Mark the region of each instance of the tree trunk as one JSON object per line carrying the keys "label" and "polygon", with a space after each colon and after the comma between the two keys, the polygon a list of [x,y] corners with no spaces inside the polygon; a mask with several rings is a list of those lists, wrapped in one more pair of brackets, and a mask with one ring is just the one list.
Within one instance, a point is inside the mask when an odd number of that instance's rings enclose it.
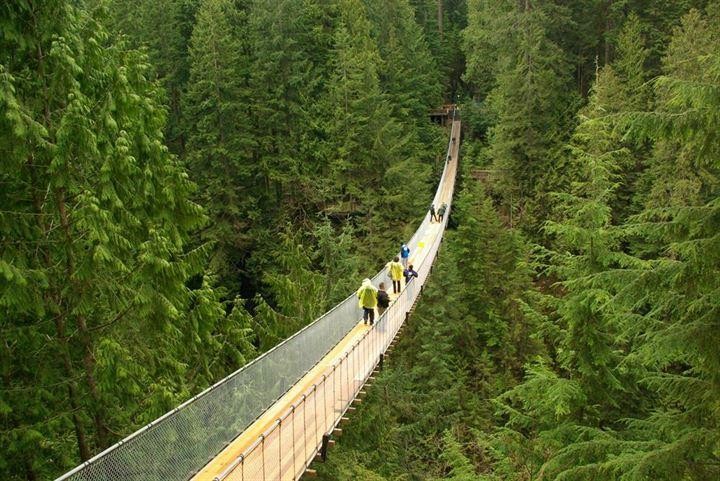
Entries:
{"label": "tree trunk", "polygon": [[[68,400],[72,410],[72,417],[80,458],[84,461],[90,459],[91,455],[87,442],[86,434],[79,415],[80,407],[79,398],[73,379],[75,375],[67,338],[65,334],[65,319],[62,313],[63,308],[58,295],[58,299],[52,299],[46,294],[47,303],[56,306],[59,313],[55,313],[55,324],[57,337],[64,370],[68,379]],[[28,166],[33,187],[33,201],[37,216],[38,224],[42,233],[42,237],[47,239],[50,230],[43,215],[43,201],[38,194],[47,190],[38,186],[33,165],[36,160],[31,156],[28,160]],[[36,57],[38,64],[38,73],[43,82],[44,103],[43,110],[45,127],[50,131],[51,121],[50,95],[44,68],[44,55],[40,43],[37,48]],[[47,247],[42,249],[42,254],[46,269],[51,270],[53,263]],[[33,16],[33,27],[39,32],[35,14]]]}
{"label": "tree trunk", "polygon": [[438,29],[439,35],[441,42],[443,39],[443,17],[444,19],[443,10],[443,1],[445,0],[437,0],[437,15]]}
{"label": "tree trunk", "polygon": [[611,60],[610,58],[611,52],[611,43],[609,37],[610,32],[614,26],[612,21],[611,8],[613,4],[613,0],[608,0],[605,11],[605,15],[606,23],[605,21],[604,44],[604,64],[605,66],[609,64]]}
{"label": "tree trunk", "polygon": [[[90,460],[91,454],[87,441],[85,430],[79,415],[80,407],[76,384],[73,380],[75,374],[65,329],[65,317],[62,313],[56,314],[55,327],[60,356],[64,372],[68,379],[68,399],[72,412],[72,420],[76,438],[79,455],[82,461]],[[31,180],[34,187],[33,202],[37,214],[36,218],[43,238],[48,238],[48,227],[45,221],[45,216],[41,215],[43,213],[42,200],[37,193],[46,189],[40,189],[35,178],[33,167],[29,167]],[[42,248],[42,256],[46,269],[52,269],[52,261],[47,248]],[[61,302],[46,295],[46,303],[56,306],[58,310],[62,310]],[[28,164],[34,163],[32,157]]]}
{"label": "tree trunk", "polygon": [[[88,329],[85,317],[77,314],[75,321],[83,351],[83,365],[89,392],[93,402],[92,411],[99,447],[107,447],[109,439],[109,433],[105,421],[104,410],[94,374],[94,363],[92,338]],[[61,226],[65,237],[66,253],[66,273],[68,282],[77,283],[72,281],[75,274],[75,266],[73,248],[74,241],[71,230],[65,199],[65,192],[62,188],[55,191]],[[77,294],[82,296],[83,287],[75,285]]]}

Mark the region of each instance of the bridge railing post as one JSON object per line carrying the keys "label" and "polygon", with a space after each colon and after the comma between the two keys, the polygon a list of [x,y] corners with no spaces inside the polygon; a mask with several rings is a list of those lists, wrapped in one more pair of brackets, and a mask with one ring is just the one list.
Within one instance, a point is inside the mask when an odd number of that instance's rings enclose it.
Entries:
{"label": "bridge railing post", "polygon": [[262,473],[262,477],[263,481],[267,480],[266,479],[265,460],[265,448],[264,450],[265,442],[265,437],[264,433],[262,434],[261,435],[261,451]]}
{"label": "bridge railing post", "polygon": [[282,479],[282,418],[278,418],[277,422],[278,424],[278,467],[279,479]]}
{"label": "bridge railing post", "polygon": [[315,446],[317,446],[319,442],[319,431],[317,419],[317,384],[313,384],[313,393],[314,415],[314,420],[315,442]]}

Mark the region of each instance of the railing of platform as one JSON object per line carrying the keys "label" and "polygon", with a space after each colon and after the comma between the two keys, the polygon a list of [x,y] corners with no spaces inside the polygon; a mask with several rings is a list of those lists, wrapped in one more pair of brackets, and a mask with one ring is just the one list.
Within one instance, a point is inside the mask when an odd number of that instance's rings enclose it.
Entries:
{"label": "railing of platform", "polygon": [[[242,368],[148,425],[61,477],[57,481],[103,481],[188,480],[290,389],[357,325],[362,313],[354,293],[318,319]],[[408,284],[398,298],[371,329],[323,376],[323,380],[305,393],[300,402],[286,413],[218,479],[270,480],[297,479],[319,449],[322,433],[330,431],[345,411],[404,320],[405,314],[414,302],[429,273],[449,215],[449,209],[430,246],[420,245],[430,229],[430,217],[426,216],[408,244],[413,252],[424,252],[421,264],[414,261],[419,277]],[[437,207],[443,198],[450,206],[454,184],[455,166],[447,162],[434,198]],[[372,279],[375,287],[387,277],[385,268]],[[447,154],[449,160],[455,142],[450,139]],[[454,125],[450,137],[460,136]],[[451,171],[453,181],[445,182]],[[290,477],[283,477],[285,472],[295,473]]]}

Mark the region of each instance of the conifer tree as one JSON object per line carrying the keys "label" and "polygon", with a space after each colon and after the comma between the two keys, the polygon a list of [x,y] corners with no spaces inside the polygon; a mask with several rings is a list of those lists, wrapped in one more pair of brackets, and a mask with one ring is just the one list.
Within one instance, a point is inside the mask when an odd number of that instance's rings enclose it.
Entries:
{"label": "conifer tree", "polygon": [[462,450],[462,445],[458,442],[450,431],[446,431],[443,437],[445,448],[442,453],[441,458],[444,462],[448,464],[449,470],[448,476],[444,476],[442,479],[454,481],[479,481],[481,478],[475,473],[475,469]]}
{"label": "conifer tree", "polygon": [[362,264],[363,259],[347,254],[353,250],[353,243],[357,240],[353,235],[353,230],[350,225],[345,225],[342,231],[337,232],[331,223],[327,220],[315,229],[313,233],[317,247],[314,258],[315,263],[318,264],[325,279],[325,286],[324,291],[328,301],[325,308],[329,309],[347,297],[348,293],[354,292],[357,288],[357,280],[361,278]]}
{"label": "conifer tree", "polygon": [[[193,184],[162,142],[165,116],[146,56],[115,41],[95,18],[68,2],[52,1],[39,4],[7,4],[0,15],[3,32],[0,47],[0,146],[4,160],[0,168],[2,214],[0,218],[0,316],[4,339],[3,356],[2,443],[7,454],[1,467],[4,479],[50,478],[112,443],[118,435],[126,434],[206,385],[207,377],[196,373],[215,356],[216,346],[207,336],[222,336],[216,323],[222,310],[210,282],[195,290],[186,284],[191,277],[202,278],[206,248],[187,249],[188,235],[205,221],[201,208],[190,200]],[[188,350],[198,354],[186,360]]]}
{"label": "conifer tree", "polygon": [[400,219],[411,219],[424,210],[425,202],[416,192],[426,191],[428,199],[431,194],[426,181],[430,174],[426,160],[428,150],[435,150],[439,144],[435,127],[427,122],[426,115],[428,110],[440,104],[440,84],[436,75],[437,68],[432,58],[421,30],[415,22],[411,8],[406,0],[393,0],[385,3],[366,2],[374,39],[382,60],[382,68],[379,72],[380,86],[392,109],[392,116],[403,128],[395,142],[393,157],[388,159],[388,163],[382,183],[388,216],[387,223],[392,223]]}
{"label": "conifer tree", "polygon": [[466,337],[466,349],[478,351],[473,357],[479,358],[482,351],[488,351],[499,367],[519,367],[525,361],[516,359],[518,346],[522,358],[534,350],[528,338],[530,327],[521,325],[522,318],[519,314],[517,300],[512,298],[528,288],[524,280],[528,274],[519,261],[523,255],[523,244],[515,233],[508,232],[503,226],[483,188],[479,183],[467,186],[458,199],[455,215],[459,223],[454,246],[451,254],[456,265],[458,285],[463,286],[454,296],[457,301],[469,333]]}
{"label": "conifer tree", "polygon": [[[342,0],[340,4],[341,16],[334,40],[335,44],[332,72],[328,85],[326,104],[329,115],[326,130],[331,156],[325,174],[334,180],[333,190],[329,197],[334,201],[346,201],[352,209],[360,202],[370,200],[370,190],[379,184],[385,169],[395,158],[399,150],[396,140],[403,137],[398,125],[391,116],[391,108],[381,89],[379,77],[382,61],[376,44],[372,37],[366,10],[361,0]],[[365,208],[371,208],[369,204],[365,204]]]}
{"label": "conifer tree", "polygon": [[205,0],[200,7],[190,43],[190,81],[185,100],[188,131],[187,165],[199,187],[199,199],[207,208],[212,220],[203,234],[203,239],[215,242],[216,246],[212,266],[223,278],[223,284],[237,290],[235,269],[250,241],[247,231],[256,210],[254,185],[258,171],[251,156],[255,140],[244,121],[250,108],[248,40],[244,36],[247,23],[244,12],[239,11],[232,0]]}
{"label": "conifer tree", "polygon": [[658,104],[656,110],[643,115],[628,115],[631,133],[654,141],[657,149],[674,151],[672,158],[656,157],[658,172],[664,162],[676,168],[674,179],[658,177],[669,190],[648,203],[648,208],[629,223],[627,230],[648,245],[656,246],[634,268],[619,272],[612,281],[624,287],[614,299],[623,336],[636,342],[631,357],[648,369],[642,383],[659,395],[652,414],[629,423],[630,437],[635,444],[626,445],[620,440],[612,447],[621,454],[603,459],[602,469],[618,469],[629,480],[652,476],[661,479],[712,479],[720,474],[718,462],[718,408],[712,393],[718,392],[720,361],[716,347],[718,342],[718,247],[717,243],[719,154],[717,141],[720,88],[720,57],[715,47],[720,36],[720,8],[712,4],[704,15],[697,11],[689,12],[675,31],[664,62],[664,75],[654,84]]}
{"label": "conifer tree", "polygon": [[273,214],[280,209],[290,216],[306,207],[306,202],[318,202],[314,181],[318,172],[317,150],[322,150],[316,137],[321,136],[317,118],[328,114],[319,105],[328,74],[336,12],[335,3],[327,0],[312,2],[305,0],[257,0],[249,3],[249,24],[253,57],[250,73],[251,100],[247,117],[252,123],[255,146],[253,159],[258,168],[255,181],[262,185],[263,211]]}
{"label": "conifer tree", "polygon": [[559,220],[547,222],[546,230],[554,239],[554,251],[550,253],[550,274],[562,282],[564,293],[559,300],[558,311],[561,321],[567,330],[559,358],[569,372],[576,372],[583,387],[589,407],[598,408],[606,415],[620,393],[621,386],[616,369],[619,359],[614,346],[614,336],[602,307],[612,293],[589,279],[622,263],[623,257],[619,251],[620,237],[613,225],[611,205],[615,198],[618,184],[618,175],[629,154],[609,121],[605,118],[623,90],[612,68],[606,66],[598,75],[588,107],[580,113],[582,122],[575,131],[570,148],[572,158],[571,170],[577,173],[568,191],[558,194]]}
{"label": "conifer tree", "polygon": [[286,335],[290,335],[299,328],[311,322],[324,312],[328,293],[325,289],[324,277],[311,269],[312,263],[310,254],[297,234],[289,229],[282,233],[272,252],[277,260],[276,268],[267,272],[264,277],[264,281],[270,286],[272,295],[283,315],[296,320],[295,329],[286,329]]}
{"label": "conifer tree", "polygon": [[[618,37],[615,59],[612,65],[618,79],[618,91],[606,106],[607,114],[616,114],[621,112],[642,111],[650,108],[652,100],[652,89],[648,81],[649,73],[647,66],[649,54],[641,21],[633,12],[627,19]],[[625,162],[618,165],[617,175],[619,180],[615,199],[611,204],[614,220],[619,223],[640,210],[642,202],[642,194],[637,194],[645,190],[641,183],[651,181],[643,174],[647,166],[647,158],[650,154],[648,145],[628,139],[623,139],[622,144],[630,153],[625,158]]]}
{"label": "conifer tree", "polygon": [[426,125],[425,116],[428,110],[440,104],[440,85],[437,76],[435,63],[421,29],[415,22],[412,9],[407,0],[392,0],[383,4],[375,2],[367,2],[368,15],[373,25],[374,35],[383,63],[383,68],[380,76],[381,84],[389,99],[392,103],[394,116],[404,122],[416,122],[421,125]]}
{"label": "conifer tree", "polygon": [[438,65],[438,70],[443,86],[443,93],[446,100],[454,102],[461,90],[460,79],[464,69],[465,60],[462,49],[460,48],[461,32],[466,26],[467,9],[465,0],[409,0],[415,11],[416,21],[422,28],[432,54]]}
{"label": "conifer tree", "polygon": [[645,44],[645,40],[640,19],[636,14],[630,13],[618,37],[616,58],[612,65],[620,80],[626,102],[621,108],[629,111],[646,109],[650,106],[648,78],[646,63],[648,59],[648,50]]}
{"label": "conifer tree", "polygon": [[[585,324],[592,320],[597,327],[578,338],[579,331],[568,324],[568,339],[585,339],[585,347],[576,343],[566,360],[581,355],[565,369],[579,371],[574,391],[581,393],[574,406],[585,414],[574,419],[584,425],[560,436],[550,422],[545,424],[564,445],[542,466],[542,473],[560,479],[584,479],[609,476],[613,479],[711,479],[717,475],[717,412],[708,394],[717,390],[716,380],[719,364],[715,348],[717,327],[712,320],[717,310],[717,283],[712,281],[718,251],[714,238],[717,214],[716,167],[710,159],[717,157],[716,144],[707,140],[717,129],[718,56],[710,46],[718,31],[718,9],[713,7],[706,18],[695,11],[688,14],[674,36],[665,63],[666,74],[656,82],[655,94],[659,101],[656,111],[643,114],[631,113],[624,116],[635,140],[654,140],[657,149],[671,149],[690,163],[692,170],[705,169],[707,184],[700,180],[694,195],[656,200],[663,205],[652,204],[620,230],[610,228],[607,202],[614,189],[608,180],[615,160],[623,151],[604,148],[605,156],[582,157],[593,172],[580,205],[574,193],[566,198],[573,206],[566,222],[550,225],[555,235],[591,247],[580,257],[569,252],[553,259],[558,273],[576,279],[565,283],[567,293],[562,297],[559,312],[564,318]],[[603,118],[581,124],[575,136],[587,134],[588,146],[619,145],[614,130],[585,129],[604,125]],[[635,243],[643,257],[632,257],[617,251],[620,232]],[[623,91],[608,82],[610,70],[601,73],[595,93]],[[531,399],[530,380],[514,390],[517,399]],[[587,409],[602,401],[602,394],[610,403],[589,418]],[[612,360],[625,351],[621,364]],[[593,220],[600,221],[592,230],[587,230]],[[603,420],[600,424],[588,423],[592,418]],[[676,176],[675,182],[682,185],[684,178]],[[553,384],[562,386],[559,377]]]}
{"label": "conifer tree", "polygon": [[[539,260],[544,266],[544,275],[557,280],[560,288],[543,303],[554,311],[545,322],[557,323],[561,339],[549,339],[551,363],[536,361],[527,366],[527,373],[524,381],[498,398],[501,411],[509,416],[507,427],[514,429],[517,436],[529,429],[534,431],[526,444],[533,447],[530,452],[558,450],[559,454],[544,465],[534,464],[533,471],[557,473],[580,463],[588,454],[582,442],[588,437],[603,438],[602,430],[614,427],[620,415],[634,411],[636,373],[625,375],[619,367],[622,361],[614,319],[605,307],[617,290],[598,280],[608,272],[626,264],[628,259],[621,253],[619,229],[613,223],[611,204],[614,202],[618,185],[618,175],[629,154],[608,116],[622,98],[623,86],[611,66],[607,66],[598,73],[589,104],[580,114],[581,122],[575,131],[569,147],[571,158],[569,166],[573,176],[566,192],[555,193],[557,216],[546,224],[545,229],[553,240],[553,250],[539,249]],[[515,452],[525,449],[512,441],[504,446]],[[524,454],[525,461],[533,465],[533,454]],[[499,460],[501,464],[511,464],[506,460]]]}
{"label": "conifer tree", "polygon": [[[470,5],[481,10],[470,12],[470,19],[479,23],[468,27],[466,46],[472,46],[484,39],[497,37],[496,50],[495,84],[488,101],[495,122],[490,131],[489,155],[493,160],[493,167],[500,173],[497,188],[508,204],[524,206],[531,208],[526,214],[526,225],[537,227],[546,203],[541,201],[527,202],[547,189],[546,182],[555,182],[556,164],[551,159],[558,158],[558,143],[568,122],[566,111],[572,99],[567,79],[568,69],[566,55],[552,39],[551,20],[549,16],[550,2],[525,2],[519,5],[511,1],[493,3],[478,2]],[[470,62],[483,62],[483,57],[473,61],[474,52],[467,52]],[[468,81],[486,83],[482,78],[474,79],[471,74]],[[488,27],[492,28],[490,32],[483,31]]]}
{"label": "conifer tree", "polygon": [[[106,2],[109,16],[108,26],[126,37],[133,48],[146,48],[148,55],[158,79],[165,90],[164,102],[168,107],[168,119],[166,129],[166,141],[170,149],[179,155],[184,155],[186,138],[183,102],[183,94],[188,83],[189,71],[188,45],[200,0],[113,0]],[[88,3],[98,3],[102,5],[105,0],[94,0]]]}

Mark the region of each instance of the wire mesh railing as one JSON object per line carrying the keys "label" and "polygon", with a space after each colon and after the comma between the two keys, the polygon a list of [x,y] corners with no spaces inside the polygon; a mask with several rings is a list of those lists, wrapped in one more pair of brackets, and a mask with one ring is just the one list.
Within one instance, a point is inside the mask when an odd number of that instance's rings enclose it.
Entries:
{"label": "wire mesh railing", "polygon": [[[56,481],[115,481],[186,480],[192,477],[291,388],[352,330],[363,314],[355,296],[351,295],[315,321],[245,366],[163,416],[61,477]],[[408,284],[392,305],[332,369],[322,375],[322,381],[303,394],[302,401],[279,418],[277,423],[229,467],[219,479],[276,480],[297,479],[317,452],[323,433],[330,430],[345,411],[404,320],[405,313],[411,307],[428,275],[448,218],[447,213],[442,223],[432,225],[428,214],[408,244],[412,252],[416,252],[414,260],[419,277]],[[447,162],[433,203],[451,203],[456,163]],[[375,287],[385,278],[387,269],[382,269],[372,280]],[[459,136],[459,124],[454,122],[451,137]],[[457,146],[448,141],[448,158]]]}
{"label": "wire mesh railing", "polygon": [[[256,441],[221,473],[213,481],[294,481],[300,478],[321,449],[323,437],[333,430],[348,409],[402,325],[428,277],[441,242],[444,229],[448,219],[446,214],[419,264],[416,259],[418,277],[405,285],[399,296],[383,314],[372,328],[368,330],[323,373],[317,383],[312,384],[296,403],[292,404]],[[450,200],[453,187],[441,183],[442,195],[437,200]]]}

